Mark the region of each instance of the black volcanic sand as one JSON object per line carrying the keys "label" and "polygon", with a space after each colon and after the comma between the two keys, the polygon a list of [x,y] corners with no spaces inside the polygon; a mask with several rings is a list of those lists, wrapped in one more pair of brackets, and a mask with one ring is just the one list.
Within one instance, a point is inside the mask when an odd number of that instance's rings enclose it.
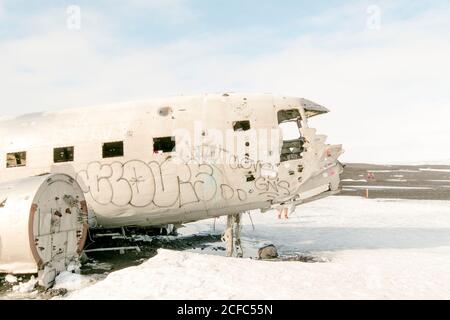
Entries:
{"label": "black volcanic sand", "polygon": [[[369,198],[409,199],[428,200],[450,200],[450,166],[424,165],[415,166],[397,165],[381,165],[359,164],[346,164],[344,172],[341,176],[342,191],[339,195],[352,196],[366,196],[366,189],[369,189]],[[368,172],[373,172],[375,179],[368,179]],[[366,182],[357,180],[366,180]]]}

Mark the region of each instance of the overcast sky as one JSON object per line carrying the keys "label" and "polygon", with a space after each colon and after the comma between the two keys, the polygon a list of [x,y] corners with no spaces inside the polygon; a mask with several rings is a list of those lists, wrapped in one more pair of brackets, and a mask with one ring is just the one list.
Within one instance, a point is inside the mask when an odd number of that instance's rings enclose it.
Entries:
{"label": "overcast sky", "polygon": [[8,115],[181,94],[230,91],[269,92],[305,97],[331,109],[332,113],[311,122],[321,133],[328,134],[331,142],[344,144],[346,161],[384,162],[450,161],[450,1],[315,1],[213,0],[146,0],[50,1],[0,0],[0,98],[1,114]]}

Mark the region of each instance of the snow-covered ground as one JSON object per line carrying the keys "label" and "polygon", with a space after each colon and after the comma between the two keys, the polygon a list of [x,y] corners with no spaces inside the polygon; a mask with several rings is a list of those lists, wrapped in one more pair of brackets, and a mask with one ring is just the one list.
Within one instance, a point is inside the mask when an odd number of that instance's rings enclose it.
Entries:
{"label": "snow-covered ground", "polygon": [[439,172],[450,173],[450,169],[440,169],[426,168],[422,168],[418,170],[422,171],[437,172]]}
{"label": "snow-covered ground", "polygon": [[349,185],[348,188],[359,189],[367,189],[372,190],[381,189],[385,190],[389,189],[410,190],[431,190],[434,188],[422,187],[415,187],[395,186],[370,186],[362,185],[364,186]]}
{"label": "snow-covered ground", "polygon": [[[250,259],[232,259],[223,257],[223,251],[212,251],[180,252],[160,250],[157,256],[136,267],[132,267],[109,274],[106,279],[95,282],[91,277],[65,274],[58,278],[57,287],[69,289],[68,299],[327,299],[392,299],[450,299],[450,202],[443,201],[377,200],[352,197],[331,197],[302,206],[287,220],[278,220],[274,212],[263,214],[252,213],[255,231],[248,216],[244,216],[243,234],[247,250],[251,257],[257,248],[267,244],[275,244],[283,255],[305,254],[314,256],[322,262],[316,263],[286,262],[263,262]],[[212,232],[213,221],[203,221],[188,225],[182,234]],[[223,231],[225,218],[215,222],[215,232]]]}

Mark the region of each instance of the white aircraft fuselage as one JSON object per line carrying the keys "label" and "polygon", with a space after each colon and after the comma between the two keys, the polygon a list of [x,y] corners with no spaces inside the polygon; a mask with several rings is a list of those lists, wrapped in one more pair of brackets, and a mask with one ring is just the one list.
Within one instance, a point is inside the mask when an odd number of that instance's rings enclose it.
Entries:
{"label": "white aircraft fuselage", "polygon": [[[305,99],[264,94],[215,94],[152,100],[141,102],[39,113],[0,119],[1,154],[0,169],[0,183],[47,173],[65,173],[77,180],[85,195],[89,210],[91,227],[106,228],[133,226],[145,227],[177,224],[226,215],[231,215],[255,209],[267,210],[281,206],[297,205],[338,191],[342,167],[337,160],[342,152],[341,146],[330,146],[325,143],[326,137],[315,134],[316,130],[308,127],[308,118],[329,111],[325,108]],[[299,137],[292,139],[283,138],[282,123],[296,124]]]}

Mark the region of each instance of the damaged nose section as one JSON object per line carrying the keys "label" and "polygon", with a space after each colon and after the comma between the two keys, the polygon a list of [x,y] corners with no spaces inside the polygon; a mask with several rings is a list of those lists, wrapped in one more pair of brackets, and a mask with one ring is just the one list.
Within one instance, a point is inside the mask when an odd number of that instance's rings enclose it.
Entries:
{"label": "damaged nose section", "polygon": [[323,144],[323,137],[319,143],[316,143],[313,147],[316,151],[314,155],[316,165],[311,167],[311,171],[308,173],[306,178],[298,189],[298,200],[302,203],[313,201],[327,196],[337,194],[340,190],[340,176],[343,171],[343,166],[337,159],[344,153],[342,145],[327,145]]}
{"label": "damaged nose section", "polygon": [[[283,164],[280,175],[287,181],[291,189],[289,195],[279,198],[272,202],[272,208],[276,209],[280,207],[290,207],[338,193],[340,182],[340,175],[343,171],[343,165],[337,160],[343,153],[342,145],[331,145],[326,143],[327,136],[317,134],[317,130],[308,126],[307,121],[309,118],[328,113],[328,109],[318,104],[306,99],[300,99],[301,109],[283,109],[278,112],[278,119],[279,125],[282,130],[282,138],[283,142],[280,154],[280,162]],[[287,139],[285,133],[282,126],[292,122],[296,123],[300,135]]]}

